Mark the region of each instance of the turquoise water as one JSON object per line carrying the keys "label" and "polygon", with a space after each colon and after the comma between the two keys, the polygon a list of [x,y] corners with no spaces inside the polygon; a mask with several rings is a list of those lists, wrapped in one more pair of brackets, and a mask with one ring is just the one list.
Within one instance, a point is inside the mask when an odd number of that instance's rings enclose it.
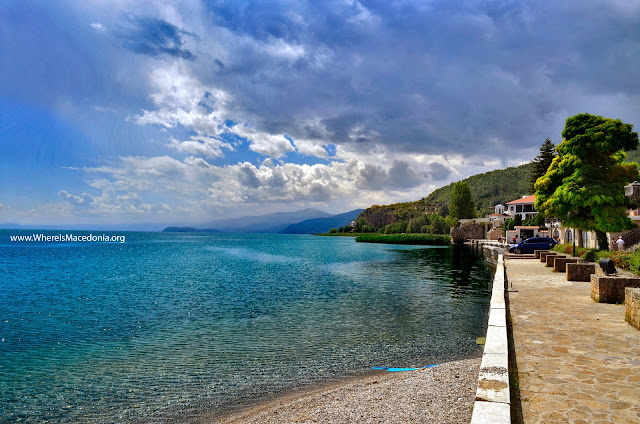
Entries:
{"label": "turquoise water", "polygon": [[373,366],[422,366],[480,354],[474,338],[485,334],[492,271],[466,246],[428,247],[397,246],[355,243],[352,238],[278,235],[126,233],[126,243],[10,243],[9,235],[33,233],[29,231],[0,230],[0,419],[4,422],[155,422],[177,417],[185,421],[195,420],[202,411],[220,411],[276,393],[321,382],[365,373]]}

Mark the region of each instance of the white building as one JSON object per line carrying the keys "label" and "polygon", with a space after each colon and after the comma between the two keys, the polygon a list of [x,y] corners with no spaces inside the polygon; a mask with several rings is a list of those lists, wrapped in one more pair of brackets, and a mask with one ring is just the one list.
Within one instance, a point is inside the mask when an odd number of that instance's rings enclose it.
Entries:
{"label": "white building", "polygon": [[[535,201],[535,195],[531,195],[529,196],[524,196],[521,198],[507,203],[507,208],[506,213],[513,219],[517,215],[521,215],[523,221],[531,218],[537,215],[538,213],[535,209],[534,205]],[[496,205],[496,210],[500,205]]]}

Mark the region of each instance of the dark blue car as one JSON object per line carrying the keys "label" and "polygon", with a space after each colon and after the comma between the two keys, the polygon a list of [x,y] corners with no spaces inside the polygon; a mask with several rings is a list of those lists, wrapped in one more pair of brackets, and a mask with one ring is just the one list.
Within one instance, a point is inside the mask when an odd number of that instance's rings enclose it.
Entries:
{"label": "dark blue car", "polygon": [[536,250],[544,250],[553,248],[556,244],[555,240],[549,237],[532,237],[517,244],[513,245],[509,248],[509,253],[514,253],[518,254],[525,253],[532,253]]}

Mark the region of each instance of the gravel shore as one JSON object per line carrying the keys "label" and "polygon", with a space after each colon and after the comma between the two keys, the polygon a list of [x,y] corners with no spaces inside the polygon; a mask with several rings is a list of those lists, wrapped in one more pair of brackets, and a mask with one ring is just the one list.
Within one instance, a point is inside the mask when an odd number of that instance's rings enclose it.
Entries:
{"label": "gravel shore", "polygon": [[208,422],[225,423],[427,423],[469,423],[471,417],[481,359],[476,358],[446,363],[433,368],[404,372],[386,372],[353,380],[337,383],[331,386],[281,398],[227,416],[214,418]]}

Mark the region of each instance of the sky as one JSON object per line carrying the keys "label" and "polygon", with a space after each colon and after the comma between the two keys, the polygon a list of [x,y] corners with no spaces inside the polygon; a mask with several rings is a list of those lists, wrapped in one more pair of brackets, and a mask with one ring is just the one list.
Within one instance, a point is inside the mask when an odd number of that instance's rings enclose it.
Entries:
{"label": "sky", "polygon": [[266,1],[220,0],[92,0],[22,1],[0,0],[0,223],[49,224],[164,222],[197,223],[220,218],[313,208],[338,214],[356,208],[421,199],[437,188],[475,174],[531,161],[546,137],[558,144],[567,117],[584,112],[622,119],[640,129],[640,0],[519,1],[391,0]]}

